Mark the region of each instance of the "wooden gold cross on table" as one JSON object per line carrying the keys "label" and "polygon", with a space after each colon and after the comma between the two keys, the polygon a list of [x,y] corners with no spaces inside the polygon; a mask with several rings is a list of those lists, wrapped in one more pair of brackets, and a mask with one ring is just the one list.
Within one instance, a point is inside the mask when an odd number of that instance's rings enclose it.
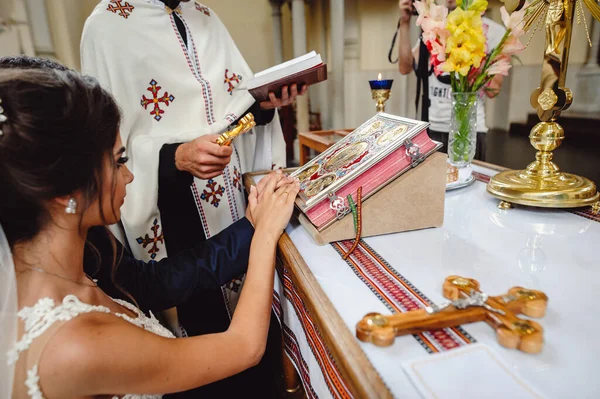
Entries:
{"label": "wooden gold cross on table", "polygon": [[451,327],[480,321],[484,321],[496,330],[498,342],[503,346],[512,349],[516,348],[527,353],[539,353],[543,346],[543,329],[537,322],[519,318],[518,313],[535,318],[543,317],[547,307],[548,298],[543,292],[514,286],[505,295],[490,297],[481,291],[477,280],[456,276],[448,276],[443,285],[443,295],[450,301],[442,305],[432,305],[423,309],[389,315],[374,313],[367,314],[356,326],[356,335],[359,340],[372,343],[378,346],[387,346],[392,345],[395,337]]}

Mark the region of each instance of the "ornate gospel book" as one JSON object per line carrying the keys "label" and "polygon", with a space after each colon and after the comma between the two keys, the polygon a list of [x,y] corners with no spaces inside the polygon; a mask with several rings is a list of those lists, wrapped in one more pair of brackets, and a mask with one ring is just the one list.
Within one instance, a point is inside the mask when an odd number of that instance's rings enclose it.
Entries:
{"label": "ornate gospel book", "polygon": [[[441,144],[430,139],[427,132],[428,123],[383,113],[379,113],[315,158],[295,171],[291,176],[299,178],[301,185],[300,192],[296,200],[296,206],[320,232],[337,220],[343,218],[347,212],[348,204],[347,196],[351,195],[356,201],[357,189],[362,186],[362,199],[365,201],[395,179],[409,170],[416,167],[430,155],[440,148]],[[394,202],[391,197],[390,206]]]}

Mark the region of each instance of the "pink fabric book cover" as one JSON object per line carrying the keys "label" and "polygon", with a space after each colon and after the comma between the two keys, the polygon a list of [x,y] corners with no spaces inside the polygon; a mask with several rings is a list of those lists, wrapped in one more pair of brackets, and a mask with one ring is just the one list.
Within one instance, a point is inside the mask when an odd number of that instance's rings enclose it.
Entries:
{"label": "pink fabric book cover", "polygon": [[379,113],[337,143],[291,174],[301,180],[300,192],[295,204],[308,218],[318,230],[322,230],[336,220],[337,212],[331,205],[331,201],[338,198],[343,199],[344,205],[348,205],[347,195],[351,194],[355,201],[358,188],[362,186],[363,201],[400,175],[416,166],[442,145],[430,139],[427,134],[428,123],[383,113]]}

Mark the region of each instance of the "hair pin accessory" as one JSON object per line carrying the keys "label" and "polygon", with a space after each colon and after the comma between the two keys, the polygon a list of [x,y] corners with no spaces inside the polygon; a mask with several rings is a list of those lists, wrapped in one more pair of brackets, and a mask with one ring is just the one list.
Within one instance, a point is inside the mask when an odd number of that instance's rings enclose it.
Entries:
{"label": "hair pin accessory", "polygon": [[[4,110],[2,106],[1,107],[2,101],[1,97],[0,99],[0,124],[5,122],[9,119],[4,114]],[[4,135],[3,134],[2,130],[0,130],[0,136]]]}

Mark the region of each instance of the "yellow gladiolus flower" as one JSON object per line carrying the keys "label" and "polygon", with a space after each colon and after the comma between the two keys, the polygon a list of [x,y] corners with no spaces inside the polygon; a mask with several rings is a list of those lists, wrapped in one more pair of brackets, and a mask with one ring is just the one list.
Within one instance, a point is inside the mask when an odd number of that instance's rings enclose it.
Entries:
{"label": "yellow gladiolus flower", "polygon": [[459,54],[458,56],[451,56],[443,63],[442,70],[449,73],[456,72],[466,77],[471,67],[470,58],[470,53],[465,50],[458,50],[459,53],[464,53],[464,55]]}
{"label": "yellow gladiolus flower", "polygon": [[472,54],[466,47],[462,46],[454,48],[450,51],[446,61],[443,68],[447,72],[457,72],[462,75],[466,76],[472,64]]}
{"label": "yellow gladiolus flower", "polygon": [[468,10],[481,13],[485,12],[488,6],[488,1],[486,0],[475,0],[470,4],[469,5]]}
{"label": "yellow gladiolus flower", "polygon": [[[477,11],[481,13],[485,11],[487,9],[488,5],[488,1],[486,0],[474,0],[468,5],[467,9],[473,11]],[[456,3],[458,8],[463,8],[463,1],[461,0],[457,0]]]}

